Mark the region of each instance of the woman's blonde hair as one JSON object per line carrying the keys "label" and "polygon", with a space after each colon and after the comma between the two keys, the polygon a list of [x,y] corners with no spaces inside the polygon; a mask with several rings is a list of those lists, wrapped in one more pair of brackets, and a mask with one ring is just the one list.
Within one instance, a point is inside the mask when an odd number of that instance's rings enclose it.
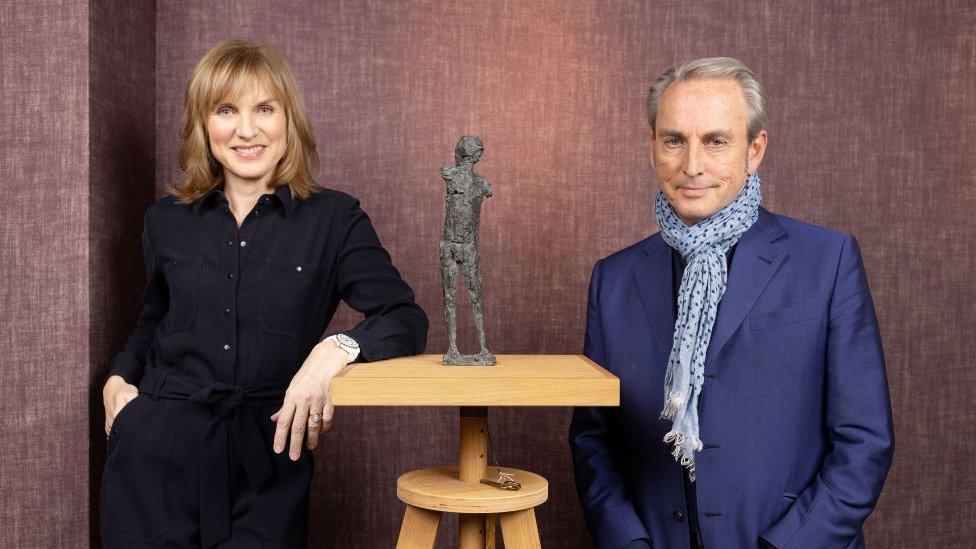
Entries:
{"label": "woman's blonde hair", "polygon": [[223,182],[223,168],[210,151],[206,127],[209,112],[223,100],[239,97],[257,83],[282,104],[287,120],[287,141],[285,153],[276,167],[269,185],[274,188],[287,184],[296,199],[305,199],[318,190],[312,175],[318,168],[318,157],[315,140],[302,99],[292,72],[282,57],[269,46],[256,44],[238,39],[232,39],[218,44],[205,54],[191,74],[187,85],[184,103],[184,114],[180,136],[179,164],[184,173],[182,184],[168,188],[167,192],[186,204],[192,203]]}

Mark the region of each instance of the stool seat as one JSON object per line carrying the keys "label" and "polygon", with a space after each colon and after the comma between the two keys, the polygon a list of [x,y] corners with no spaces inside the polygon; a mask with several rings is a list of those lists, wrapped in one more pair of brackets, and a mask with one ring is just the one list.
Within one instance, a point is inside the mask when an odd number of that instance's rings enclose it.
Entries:
{"label": "stool seat", "polygon": [[[530,509],[543,503],[548,499],[548,483],[546,479],[536,474],[526,471],[503,467],[502,471],[512,475],[515,480],[521,484],[521,490],[505,490],[485,484],[464,483],[458,479],[458,466],[449,466],[415,470],[399,476],[397,480],[397,497],[403,502],[416,507],[444,512],[476,514],[503,513]],[[494,480],[495,467],[489,467],[487,478]]]}

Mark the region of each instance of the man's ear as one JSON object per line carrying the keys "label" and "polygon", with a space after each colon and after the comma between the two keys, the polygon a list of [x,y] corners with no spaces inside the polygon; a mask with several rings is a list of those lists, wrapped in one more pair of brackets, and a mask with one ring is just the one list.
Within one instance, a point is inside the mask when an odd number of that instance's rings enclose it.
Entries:
{"label": "man's ear", "polygon": [[762,162],[767,145],[768,137],[766,130],[761,130],[754,140],[749,144],[747,158],[747,168],[748,173],[754,173],[758,171],[759,167]]}

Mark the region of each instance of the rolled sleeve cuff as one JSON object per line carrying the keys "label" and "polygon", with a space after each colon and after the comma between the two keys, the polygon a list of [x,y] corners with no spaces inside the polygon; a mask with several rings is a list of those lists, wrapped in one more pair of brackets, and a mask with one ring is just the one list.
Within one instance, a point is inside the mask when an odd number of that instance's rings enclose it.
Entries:
{"label": "rolled sleeve cuff", "polygon": [[137,385],[141,378],[144,370],[144,366],[131,352],[121,352],[114,356],[112,360],[108,376],[119,375],[129,384]]}

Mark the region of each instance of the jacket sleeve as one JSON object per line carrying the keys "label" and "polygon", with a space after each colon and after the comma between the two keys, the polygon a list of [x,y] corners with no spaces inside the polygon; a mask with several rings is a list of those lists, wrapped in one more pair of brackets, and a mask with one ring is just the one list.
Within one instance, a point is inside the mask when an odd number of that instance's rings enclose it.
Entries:
{"label": "jacket sleeve", "polygon": [[894,441],[891,412],[881,340],[875,312],[856,239],[849,235],[842,246],[829,312],[826,365],[825,418],[830,449],[814,482],[802,492],[784,517],[761,536],[777,548],[808,547],[848,547],[859,534],[862,524],[875,506],[892,460]]}
{"label": "jacket sleeve", "polygon": [[[573,459],[576,488],[591,537],[598,548],[619,549],[632,541],[651,538],[638,515],[626,487],[626,483],[618,465],[620,459],[617,434],[614,423],[617,409],[610,407],[576,407],[573,411],[569,432],[569,442]],[[599,298],[601,261],[594,268],[590,283],[584,349],[584,354],[598,364],[612,370],[605,357]]]}
{"label": "jacket sleeve", "polygon": [[150,236],[150,223],[153,206],[149,206],[144,216],[144,225],[141,239],[145,266],[147,274],[147,281],[141,296],[142,308],[136,322],[136,326],[121,351],[112,358],[108,376],[119,375],[128,383],[137,385],[142,377],[149,349],[153,342],[155,331],[168,309],[168,290],[162,273],[156,269],[155,258]]}
{"label": "jacket sleeve", "polygon": [[[360,207],[358,200],[352,200],[344,214],[344,239],[338,253],[337,282],[339,296],[352,308],[364,314],[364,320],[351,329],[341,331],[356,340],[360,347],[360,360],[375,361],[424,352],[426,345],[428,322],[426,314],[415,301],[413,292],[393,265],[389,254],[382,246],[368,216]],[[322,336],[323,340],[335,331]]]}

